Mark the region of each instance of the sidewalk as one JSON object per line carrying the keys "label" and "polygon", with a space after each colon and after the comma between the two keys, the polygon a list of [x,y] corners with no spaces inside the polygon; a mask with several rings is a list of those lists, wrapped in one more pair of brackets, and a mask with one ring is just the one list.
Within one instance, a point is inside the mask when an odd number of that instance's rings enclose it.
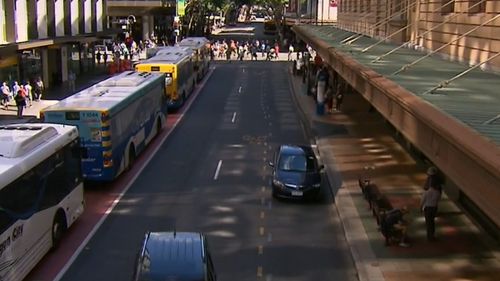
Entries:
{"label": "sidewalk", "polygon": [[[0,125],[5,124],[32,122],[38,122],[40,111],[45,108],[74,93],[71,90],[68,83],[63,83],[63,84],[47,89],[44,93],[41,101],[33,101],[31,107],[27,106],[24,110],[22,119],[18,119],[16,116],[17,112],[17,108],[14,101],[10,102],[8,110],[0,108]],[[75,93],[111,76],[104,72],[104,67],[101,70],[94,73],[86,73],[76,78],[75,85]]]}
{"label": "sidewalk", "polygon": [[[439,206],[439,211],[436,223],[437,242],[431,243],[427,242],[424,218],[419,209],[422,187],[426,177],[425,173],[426,167],[417,163],[395,139],[384,120],[377,113],[368,111],[369,105],[361,96],[346,95],[340,112],[320,116],[316,115],[316,105],[312,97],[305,95],[305,87],[300,76],[291,76],[291,81],[294,91],[293,95],[316,140],[321,160],[325,165],[337,208],[360,280],[395,280],[415,281],[426,280],[499,280],[500,272],[500,247],[478,228],[473,223],[459,207],[444,194]],[[407,216],[410,221],[408,233],[411,247],[385,246],[383,238],[358,185],[358,177],[367,173],[365,167],[375,167],[369,174],[371,179],[389,199],[394,207],[408,206],[410,212]]]}

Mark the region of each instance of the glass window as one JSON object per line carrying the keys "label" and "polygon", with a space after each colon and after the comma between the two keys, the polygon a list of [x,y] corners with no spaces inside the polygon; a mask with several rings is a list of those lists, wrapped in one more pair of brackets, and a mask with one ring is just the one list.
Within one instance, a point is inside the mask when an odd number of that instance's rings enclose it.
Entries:
{"label": "glass window", "polygon": [[282,155],[279,160],[279,162],[278,166],[280,170],[287,171],[306,172],[314,169],[315,168],[314,159],[313,157],[306,157],[302,155]]}
{"label": "glass window", "polygon": [[445,0],[441,0],[441,14],[444,15],[449,14],[454,12],[455,1]]}
{"label": "glass window", "polygon": [[469,13],[470,14],[485,13],[486,7],[486,0],[469,0],[469,6],[468,4],[469,11],[468,9]]}

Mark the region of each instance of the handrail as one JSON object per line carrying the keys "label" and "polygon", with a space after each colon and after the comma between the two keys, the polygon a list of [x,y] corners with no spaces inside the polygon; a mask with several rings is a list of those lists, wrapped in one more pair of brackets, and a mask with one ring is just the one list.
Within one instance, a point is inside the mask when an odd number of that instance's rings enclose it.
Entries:
{"label": "handrail", "polygon": [[407,64],[402,67],[397,71],[391,74],[391,76],[397,75],[398,74],[403,71],[405,71],[412,66],[413,66],[419,62],[432,55],[446,47],[452,43],[457,41],[464,37],[473,32],[479,28],[482,27],[490,22],[495,20],[500,17],[500,14],[498,14],[492,18],[473,28],[472,29],[451,41],[438,48],[424,56],[416,60],[409,64]]}
{"label": "handrail", "polygon": [[[389,22],[394,16],[403,14],[404,13],[415,6],[417,2],[412,2],[414,3],[409,4],[406,8],[394,14],[392,14],[388,16],[374,25],[372,28],[372,29],[377,28]],[[353,43],[364,36],[364,34],[358,34],[358,36],[348,41],[341,43],[347,44],[349,45]]]}
{"label": "handrail", "polygon": [[[416,22],[412,22],[394,32],[384,38],[373,44],[363,49],[361,52],[364,53],[370,49],[380,44],[393,36],[406,29],[413,25]],[[449,0],[448,2],[431,11],[431,13],[434,13],[443,8],[444,7],[456,1],[454,0]]]}
{"label": "handrail", "polygon": [[[434,30],[438,27],[443,25],[449,22],[456,17],[463,14],[459,13],[455,13],[442,22],[438,24],[437,24],[430,29],[425,31],[425,32],[420,35],[417,36],[417,39],[421,38]],[[387,56],[404,47],[412,42],[411,40],[407,42],[405,42],[399,46],[384,54],[379,56],[378,57],[371,61],[371,63],[374,63]],[[481,0],[467,9],[467,11],[469,11],[479,5],[486,0]],[[451,2],[455,0],[450,1]]]}
{"label": "handrail", "polygon": [[433,94],[435,90],[446,87],[452,82],[457,79],[465,75],[471,71],[488,62],[494,59],[499,56],[500,56],[500,52],[499,52],[485,60],[474,65],[465,70],[448,80],[444,80],[439,83],[438,85],[427,91],[422,94],[427,94],[431,93]]}

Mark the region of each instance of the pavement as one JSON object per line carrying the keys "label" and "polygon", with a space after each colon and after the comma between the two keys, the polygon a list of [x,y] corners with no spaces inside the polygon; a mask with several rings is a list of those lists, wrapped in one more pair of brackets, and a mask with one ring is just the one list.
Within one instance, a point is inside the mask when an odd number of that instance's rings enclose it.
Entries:
{"label": "pavement", "polygon": [[[315,100],[305,94],[306,90],[300,76],[293,76],[290,69],[293,97],[308,128],[314,136],[321,162],[326,166],[326,171],[337,208],[360,280],[381,281],[403,280],[407,281],[432,280],[475,280],[488,281],[499,280],[500,272],[500,246],[473,222],[451,198],[444,194],[439,206],[439,212],[436,221],[437,242],[427,242],[424,219],[419,209],[419,205],[426,168],[425,164],[416,161],[398,140],[397,134],[390,130],[382,117],[368,110],[370,105],[359,95],[346,95],[340,111],[317,115]],[[367,202],[363,199],[358,183],[358,177],[369,177],[388,198],[394,207],[408,206],[411,212],[408,214],[410,247],[386,246]],[[16,119],[16,107],[12,105],[8,110],[0,109],[0,125],[17,122],[37,122],[40,110],[71,94],[68,84],[47,90],[41,102],[33,102],[33,106],[25,109],[23,119]],[[87,87],[107,77],[104,71],[98,70],[93,73],[78,77],[76,81],[76,91]],[[287,60],[287,54],[281,52],[279,60]]]}
{"label": "pavement", "polygon": [[[381,116],[369,110],[370,106],[360,95],[345,95],[340,111],[318,115],[316,111],[316,104],[312,97],[306,95],[306,87],[300,76],[290,74],[294,91],[293,96],[303,117],[314,136],[321,161],[326,165],[326,171],[337,208],[360,280],[382,281],[403,280],[407,281],[428,280],[499,280],[500,270],[500,246],[473,222],[453,200],[444,193],[439,205],[439,210],[436,222],[437,242],[427,242],[425,222],[419,207],[425,179],[427,166],[423,163],[416,161],[398,140],[396,133],[390,129]],[[395,245],[387,246],[368,205],[362,194],[358,184],[358,177],[369,177],[387,197],[394,207],[408,206],[410,212],[406,217],[409,223],[408,232],[410,247],[406,248]]]}

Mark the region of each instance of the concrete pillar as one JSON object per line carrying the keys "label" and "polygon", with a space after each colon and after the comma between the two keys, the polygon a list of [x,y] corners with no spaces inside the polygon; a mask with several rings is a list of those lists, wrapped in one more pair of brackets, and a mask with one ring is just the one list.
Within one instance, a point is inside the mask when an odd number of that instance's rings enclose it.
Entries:
{"label": "concrete pillar", "polygon": [[48,49],[44,48],[42,49],[41,50],[41,57],[42,73],[41,77],[43,81],[45,87],[50,87],[49,82],[49,66],[48,53]]}
{"label": "concrete pillar", "polygon": [[72,0],[70,4],[70,8],[71,12],[70,11],[71,19],[71,33],[72,35],[76,35],[79,34],[79,24],[78,20],[81,15],[80,16],[79,5],[79,1],[77,0]]}
{"label": "concrete pillar", "polygon": [[46,14],[47,8],[47,1],[45,0],[38,0],[36,4],[37,21],[38,35],[39,39],[47,38],[47,12]]}
{"label": "concrete pillar", "polygon": [[26,0],[16,0],[15,20],[16,34],[16,42],[28,41],[28,25],[27,8],[27,4]]}
{"label": "concrete pillar", "polygon": [[149,21],[149,17],[151,16],[142,16],[142,35],[144,40],[149,39],[150,37]]}
{"label": "concrete pillar", "polygon": [[92,31],[92,25],[91,18],[92,16],[91,9],[92,11],[91,6],[92,1],[90,0],[84,0],[84,28],[84,33],[91,33]]}
{"label": "concrete pillar", "polygon": [[[151,36],[151,34],[154,30],[154,16],[149,16],[148,19],[148,23],[150,34]],[[155,35],[156,37],[156,34]]]}
{"label": "concrete pillar", "polygon": [[64,0],[56,0],[55,3],[55,7],[54,11],[55,15],[55,20],[56,36],[64,36]]}
{"label": "concrete pillar", "polygon": [[103,27],[104,15],[103,10],[104,12],[103,3],[105,1],[101,0],[97,0],[95,3],[96,7],[95,12],[96,10],[96,22],[97,32],[102,31],[103,31]]}
{"label": "concrete pillar", "polygon": [[64,82],[68,80],[68,48],[67,46],[63,46],[62,45],[60,55],[61,53],[61,69],[62,81]]}
{"label": "concrete pillar", "polygon": [[6,41],[9,42],[16,42],[16,34],[15,21],[15,17],[14,0],[5,0],[4,5],[5,3],[4,9],[5,7],[5,23]]}
{"label": "concrete pillar", "polygon": [[3,44],[7,42],[6,37],[6,19],[5,21],[6,15],[6,11],[5,7],[4,2],[3,0],[0,0],[0,44]]}

